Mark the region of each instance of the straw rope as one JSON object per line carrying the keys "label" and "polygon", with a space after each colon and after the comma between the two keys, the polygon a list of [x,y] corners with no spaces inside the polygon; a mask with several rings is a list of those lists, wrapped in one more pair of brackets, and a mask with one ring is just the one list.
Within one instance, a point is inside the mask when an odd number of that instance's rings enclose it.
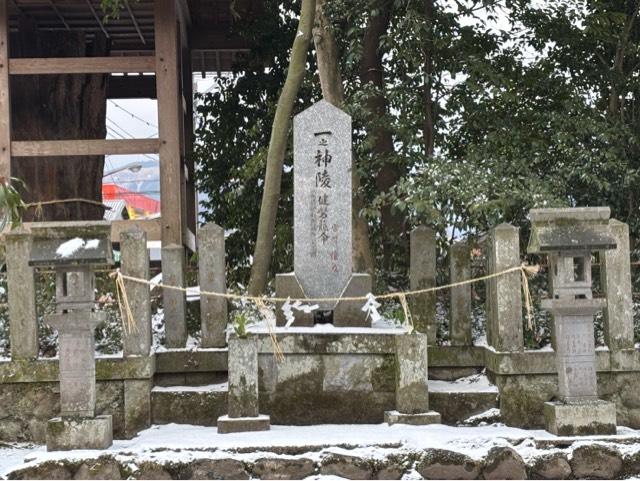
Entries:
{"label": "straw rope", "polygon": [[34,214],[34,218],[41,218],[43,214],[43,206],[50,205],[72,203],[84,203],[103,207],[106,209],[110,209],[102,202],[84,198],[70,198],[68,199],[60,199],[44,201],[29,203],[24,204],[24,209],[35,208]]}
{"label": "straw rope", "polygon": [[[539,265],[529,265],[524,264],[516,266],[494,273],[449,284],[414,290],[406,291],[390,292],[373,296],[378,300],[399,299],[439,291],[497,278],[515,272],[520,272],[523,280],[523,291],[526,290],[525,297],[525,303],[529,312],[531,308],[531,298],[528,285],[528,276],[535,276],[539,271]],[[205,291],[200,290],[200,295],[236,300],[250,301],[256,303],[264,302],[279,303],[300,301],[301,302],[316,303],[346,301],[365,301],[369,298],[365,295],[361,296],[327,297],[319,298],[304,298],[252,296],[234,293]],[[164,284],[157,284],[145,279],[124,275],[119,269],[113,274],[117,277],[136,283],[158,286],[165,289],[187,292],[189,288]]]}

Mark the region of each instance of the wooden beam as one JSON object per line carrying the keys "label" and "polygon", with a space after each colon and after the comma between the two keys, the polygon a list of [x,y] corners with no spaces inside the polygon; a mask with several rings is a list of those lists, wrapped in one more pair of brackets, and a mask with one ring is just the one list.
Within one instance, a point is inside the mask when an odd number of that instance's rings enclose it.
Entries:
{"label": "wooden beam", "polygon": [[180,118],[181,112],[179,107],[180,85],[178,73],[178,45],[177,16],[175,0],[158,0],[154,2],[155,12],[156,83],[159,133],[161,143],[159,152],[162,227],[162,247],[172,244],[183,245],[182,233],[181,142]]}
{"label": "wooden beam", "polygon": [[155,71],[156,62],[153,56],[133,56],[129,57],[85,57],[63,58],[19,58],[9,60],[10,75],[35,75],[58,74],[80,74],[103,73],[150,73]]}
{"label": "wooden beam", "polygon": [[161,218],[155,218],[153,219],[141,219],[119,220],[111,222],[111,236],[112,242],[120,243],[120,233],[132,229],[138,229],[147,233],[147,241],[161,241]]}
{"label": "wooden beam", "polygon": [[7,0],[0,0],[0,175],[7,179],[11,176],[11,117],[8,62],[9,56],[8,42],[9,36],[8,13]]}
{"label": "wooden beam", "polygon": [[189,47],[193,50],[243,50],[251,47],[247,40],[236,34],[231,35],[220,33],[214,29],[199,29],[191,28],[189,31]]}
{"label": "wooden beam", "polygon": [[110,76],[107,88],[107,98],[112,99],[122,99],[145,98],[156,99],[156,84],[155,77],[146,75],[144,76],[134,75],[136,76]]}
{"label": "wooden beam", "polygon": [[15,141],[11,142],[11,155],[15,157],[65,156],[117,155],[144,154],[158,153],[160,150],[160,143],[159,139],[101,139],[97,140],[70,140],[48,141]]}

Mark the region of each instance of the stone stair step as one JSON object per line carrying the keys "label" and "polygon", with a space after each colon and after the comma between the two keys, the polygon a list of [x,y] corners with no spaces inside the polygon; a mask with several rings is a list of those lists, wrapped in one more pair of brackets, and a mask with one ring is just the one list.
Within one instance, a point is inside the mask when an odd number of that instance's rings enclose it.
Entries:
{"label": "stone stair step", "polygon": [[458,381],[445,381],[429,380],[429,408],[440,413],[444,424],[457,424],[474,415],[482,413],[490,409],[499,407],[499,393],[498,388],[487,381],[485,376],[479,375],[468,377]]}
{"label": "stone stair step", "polygon": [[167,424],[171,423],[210,426],[215,426],[218,417],[227,413],[227,401],[228,383],[222,383],[197,386],[155,386],[151,393],[151,415],[153,424]]}

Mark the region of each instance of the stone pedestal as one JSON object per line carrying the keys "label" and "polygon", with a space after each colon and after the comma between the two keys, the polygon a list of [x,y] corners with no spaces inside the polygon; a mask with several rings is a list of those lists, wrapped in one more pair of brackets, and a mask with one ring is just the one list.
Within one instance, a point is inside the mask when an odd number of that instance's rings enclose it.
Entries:
{"label": "stone pedestal", "polygon": [[[333,324],[337,327],[371,327],[371,321],[367,317],[367,313],[361,310],[366,301],[338,301],[328,305],[320,306],[319,310],[333,311]],[[307,297],[295,273],[276,274],[276,297],[283,298],[303,298]],[[354,273],[340,296],[345,297],[358,297],[363,296],[372,291],[372,280],[369,274]],[[300,327],[310,327],[314,325],[314,312],[308,314],[301,311],[294,310],[295,321],[293,326]],[[276,304],[276,321],[278,326],[285,326],[286,320],[281,308],[284,303],[280,302]],[[314,301],[309,304],[316,304]]]}
{"label": "stone pedestal", "polygon": [[395,337],[396,349],[396,411],[385,411],[385,421],[389,424],[399,423],[417,425],[440,423],[441,418],[439,413],[429,410],[428,378],[427,343],[427,335],[413,331],[413,333]]}
{"label": "stone pedestal", "polygon": [[239,432],[243,432],[266,431],[270,429],[270,416],[266,415],[260,415],[253,417],[242,417],[232,418],[227,415],[218,418],[217,425],[218,433],[225,434]]}
{"label": "stone pedestal", "polygon": [[49,315],[46,322],[58,332],[59,347],[60,413],[63,417],[93,417],[95,413],[96,390],[95,381],[95,361],[94,357],[95,347],[93,332],[98,324],[106,319],[105,313],[101,312],[72,311],[72,312]]}
{"label": "stone pedestal", "polygon": [[584,401],[593,401],[598,399],[596,376],[595,351],[595,343],[593,325],[593,316],[606,305],[606,299],[549,299],[542,302],[543,308],[550,311],[553,315],[554,323],[554,336],[556,340],[556,363],[558,371],[558,396],[563,402]]}
{"label": "stone pedestal", "polygon": [[259,414],[258,373],[258,346],[256,337],[239,338],[234,336],[229,339],[228,367],[229,375],[228,402],[228,416],[222,416],[218,418],[218,433],[224,433],[247,431],[261,431],[270,429],[270,417]]}
{"label": "stone pedestal", "polygon": [[588,435],[603,435],[616,434],[616,408],[615,403],[601,400],[593,401],[576,401],[567,403],[559,402],[547,402],[544,406],[544,414],[546,430],[556,435],[563,436]]}
{"label": "stone pedestal", "polygon": [[79,449],[106,449],[112,445],[112,415],[102,415],[95,417],[88,417],[54,418],[48,421],[46,435],[47,451],[59,451]]}

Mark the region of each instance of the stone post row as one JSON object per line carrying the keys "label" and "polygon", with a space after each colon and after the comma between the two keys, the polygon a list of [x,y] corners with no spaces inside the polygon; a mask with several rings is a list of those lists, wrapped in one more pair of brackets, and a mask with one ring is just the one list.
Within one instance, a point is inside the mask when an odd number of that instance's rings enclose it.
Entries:
{"label": "stone post row", "polygon": [[[201,227],[197,232],[198,255],[199,283],[201,291],[226,293],[226,282],[225,241],[223,228],[213,223],[209,223]],[[223,298],[200,295],[200,304],[202,335],[201,346],[205,348],[220,348],[226,345],[225,331],[227,323],[227,300]]]}
{"label": "stone post row", "polygon": [[[450,337],[452,346],[472,346],[471,290],[471,285],[467,284],[462,286],[452,287],[450,291],[451,300],[450,317]],[[471,275],[471,255],[469,243],[456,243],[451,246],[449,251],[450,267],[450,283],[455,283],[470,279]]]}
{"label": "stone post row", "polygon": [[630,261],[629,232],[628,225],[612,218],[609,222],[610,235],[616,240],[616,248],[601,252],[601,284],[607,299],[607,305],[604,311],[604,333],[605,343],[611,352],[634,348],[633,315],[632,282],[631,284]]}
{"label": "stone post row", "polygon": [[415,331],[411,334],[403,334],[395,337],[396,357],[396,411],[385,411],[385,422],[389,424],[400,424],[423,425],[441,422],[441,417],[439,413],[429,410],[428,375],[427,337],[421,333]]}
{"label": "stone post row", "polygon": [[19,228],[6,233],[6,260],[10,331],[11,351],[12,360],[20,360],[37,359],[39,350],[35,287],[35,269],[29,265],[32,240],[30,233],[23,228]]}
{"label": "stone post row", "polygon": [[[409,274],[411,290],[416,290],[435,287],[436,283],[436,236],[434,230],[425,226],[418,226],[410,233],[410,270]],[[436,321],[436,295],[434,291],[408,297],[415,329],[427,335],[428,344],[434,345],[436,341],[437,328]]]}
{"label": "stone post row", "polygon": [[[516,352],[524,350],[524,345],[522,319],[521,272],[515,271],[487,281],[487,342],[498,351]],[[488,241],[487,249],[488,257],[488,274],[496,273],[521,265],[519,237],[519,229],[507,223],[503,223],[492,229]]]}
{"label": "stone post row", "polygon": [[[124,357],[149,357],[150,353],[152,335],[150,290],[148,285],[124,280],[131,310],[135,324],[134,329],[123,331],[123,351]],[[124,408],[125,434],[126,438],[132,438],[141,430],[151,426],[151,399],[152,379],[124,379]],[[146,233],[141,230],[123,231],[120,236],[121,268],[124,275],[148,280],[150,276],[149,259]]]}

